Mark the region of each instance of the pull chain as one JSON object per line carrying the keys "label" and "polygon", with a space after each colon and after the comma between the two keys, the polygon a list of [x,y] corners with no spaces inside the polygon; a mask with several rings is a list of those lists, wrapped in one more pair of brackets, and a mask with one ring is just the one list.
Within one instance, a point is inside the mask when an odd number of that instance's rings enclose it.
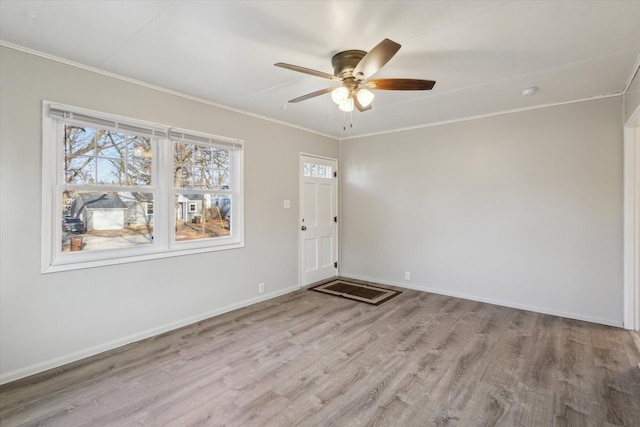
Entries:
{"label": "pull chain", "polygon": [[[346,131],[346,123],[347,119],[346,118],[347,113],[345,110],[343,113],[343,131]],[[349,112],[349,123],[351,129],[353,126],[352,122],[353,110]]]}

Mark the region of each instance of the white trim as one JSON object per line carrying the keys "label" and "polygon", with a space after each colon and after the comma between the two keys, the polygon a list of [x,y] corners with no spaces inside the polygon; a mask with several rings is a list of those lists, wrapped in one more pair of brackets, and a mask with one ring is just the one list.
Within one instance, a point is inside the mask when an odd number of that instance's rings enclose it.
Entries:
{"label": "white trim", "polygon": [[[44,100],[43,105],[43,118],[49,117],[53,120],[75,123],[74,114],[82,117],[76,120],[83,124],[96,122],[97,126],[113,129],[118,131],[122,128],[124,132],[136,134],[135,128],[144,131],[140,134],[146,137],[153,137],[175,141],[209,145],[229,149],[242,149],[245,142],[241,139],[176,127],[166,124],[137,119],[125,116]],[[114,123],[99,123],[104,121]]]}
{"label": "white trim", "polygon": [[573,100],[554,103],[550,103],[517,109],[507,110],[491,113],[465,117],[415,126],[408,127],[391,130],[351,136],[350,137],[340,138],[340,141],[387,134],[431,127],[480,119],[505,115],[522,112],[571,104],[623,96],[621,92],[617,92],[615,93],[609,94]]}
{"label": "white trim", "polygon": [[122,264],[174,257],[190,255],[202,253],[230,250],[244,248],[244,243],[233,243],[233,244],[208,247],[185,249],[184,250],[174,249],[168,251],[153,253],[149,253],[141,255],[128,255],[116,258],[106,258],[97,260],[81,261],[65,264],[60,263],[49,265],[45,265],[43,258],[42,273],[54,273],[64,271],[78,270],[82,269],[99,267]]}
{"label": "white trim", "polygon": [[305,156],[315,158],[332,161],[336,161],[336,166],[338,161],[336,158],[330,157],[314,154],[309,153],[305,152],[301,152],[300,151],[299,156]]}
{"label": "white trim", "polygon": [[[54,260],[55,244],[60,241],[57,230],[54,236],[51,236],[51,227],[55,227],[54,220],[54,210],[49,207],[56,206],[55,197],[56,172],[57,167],[60,163],[60,155],[57,144],[41,144],[42,150],[42,165],[41,198],[41,232],[43,237],[41,239],[41,272],[45,272],[50,267]],[[44,102],[42,105],[42,141],[50,140],[54,142],[56,125],[52,120],[45,120],[48,108]],[[56,159],[54,163],[43,159]]]}
{"label": "white trim", "polygon": [[123,81],[143,87],[155,90],[207,105],[241,114],[279,124],[308,132],[335,140],[339,139],[335,136],[326,134],[294,124],[278,120],[239,109],[230,107],[190,95],[144,82],[79,63],[42,52],[24,47],[4,41],[0,41],[0,46],[43,58],[88,71]]}
{"label": "white trim", "polygon": [[624,241],[624,265],[623,269],[624,285],[624,316],[624,328],[631,330],[640,330],[640,195],[640,146],[637,142],[640,136],[636,134],[640,131],[640,106],[638,106],[625,125],[624,130]]}
{"label": "white trim", "polygon": [[22,368],[7,372],[0,376],[0,384],[4,384],[10,382],[73,362],[110,350],[151,337],[199,322],[235,310],[284,295],[299,290],[301,286],[297,285],[246,300],[213,310],[143,331],[131,335],[67,354]]}
{"label": "white trim", "polygon": [[[342,243],[341,234],[338,237],[338,269],[337,273],[340,277],[343,263],[342,254]],[[344,215],[342,209],[342,201],[339,197],[338,202],[338,207],[337,211],[338,219],[338,226],[340,230],[340,223],[344,220]],[[339,194],[341,194],[342,186],[342,176],[340,168],[337,172],[337,190]],[[343,158],[342,141],[339,141],[338,148],[338,158],[342,161]]]}
{"label": "white trim", "polygon": [[168,130],[168,139],[177,142],[183,142],[202,145],[207,145],[232,150],[243,149],[244,145],[244,141],[239,139],[215,135],[208,133],[173,127]]}
{"label": "white trim", "polygon": [[633,67],[632,66],[632,71],[629,76],[626,82],[625,88],[623,91],[624,94],[626,94],[640,68],[640,55],[639,55]]}
{"label": "white trim", "polygon": [[583,321],[617,327],[622,327],[622,322],[590,316],[556,310],[551,310],[546,308],[515,303],[497,299],[480,297],[463,293],[454,292],[426,286],[412,286],[405,283],[384,280],[363,276],[342,274],[342,277],[366,281],[415,290],[443,295],[485,303],[511,308],[529,311]]}

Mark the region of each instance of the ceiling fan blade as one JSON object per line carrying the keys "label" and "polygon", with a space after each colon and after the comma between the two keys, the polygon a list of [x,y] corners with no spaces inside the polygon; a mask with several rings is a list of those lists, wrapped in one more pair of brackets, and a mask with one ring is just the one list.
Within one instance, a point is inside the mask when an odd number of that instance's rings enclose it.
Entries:
{"label": "ceiling fan blade", "polygon": [[295,71],[323,78],[332,80],[341,81],[341,79],[331,74],[326,73],[319,71],[307,68],[285,63],[280,62],[274,64],[275,66]]}
{"label": "ceiling fan blade", "polygon": [[401,45],[389,39],[385,39],[377,45],[362,58],[353,71],[353,76],[360,81],[370,77],[382,68],[397,52],[400,49]]}
{"label": "ceiling fan blade", "polygon": [[383,90],[431,90],[434,86],[436,82],[431,80],[409,79],[395,79],[392,78],[388,79],[373,79],[368,81],[364,84],[368,89]]}
{"label": "ceiling fan blade", "polygon": [[370,104],[366,107],[362,106],[362,105],[357,98],[358,97],[353,97],[355,107],[361,112],[367,111],[371,109],[372,108],[372,104]]}
{"label": "ceiling fan blade", "polygon": [[334,90],[336,88],[334,87],[329,87],[331,88],[327,88],[320,90],[301,96],[288,101],[290,103],[295,103],[309,99],[315,97],[328,93]]}

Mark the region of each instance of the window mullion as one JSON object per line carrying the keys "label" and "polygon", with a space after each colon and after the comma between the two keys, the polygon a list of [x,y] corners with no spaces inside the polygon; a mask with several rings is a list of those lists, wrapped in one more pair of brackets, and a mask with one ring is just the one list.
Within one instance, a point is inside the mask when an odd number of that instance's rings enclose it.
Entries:
{"label": "window mullion", "polygon": [[168,250],[171,237],[171,229],[170,225],[172,208],[170,201],[172,184],[170,180],[172,163],[171,158],[171,144],[169,140],[163,138],[155,141],[154,148],[154,161],[157,166],[154,171],[154,178],[156,185],[156,190],[154,194],[154,220],[155,227],[154,232],[154,245],[164,250]]}

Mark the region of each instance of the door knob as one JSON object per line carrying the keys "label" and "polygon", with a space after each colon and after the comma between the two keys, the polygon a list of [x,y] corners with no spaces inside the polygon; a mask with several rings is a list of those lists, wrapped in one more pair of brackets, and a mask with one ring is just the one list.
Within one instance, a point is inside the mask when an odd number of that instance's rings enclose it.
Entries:
{"label": "door knob", "polygon": [[307,227],[303,225],[301,228],[302,231],[304,231],[308,228]]}

